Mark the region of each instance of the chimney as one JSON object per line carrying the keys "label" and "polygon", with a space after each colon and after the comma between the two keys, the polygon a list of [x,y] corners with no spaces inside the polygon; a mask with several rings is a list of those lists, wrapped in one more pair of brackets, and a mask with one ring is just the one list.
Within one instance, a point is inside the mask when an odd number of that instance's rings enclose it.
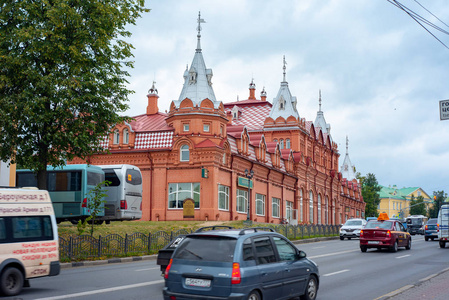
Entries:
{"label": "chimney", "polygon": [[261,101],[266,101],[267,95],[267,94],[264,87],[263,86],[263,90],[261,92]]}
{"label": "chimney", "polygon": [[249,86],[250,95],[248,99],[254,100],[256,99],[255,96],[255,85],[253,81],[254,80],[252,80]]}
{"label": "chimney", "polygon": [[159,98],[157,89],[154,87],[155,83],[153,80],[153,84],[152,86],[148,92],[147,99],[148,97],[148,103],[146,115],[152,115],[158,113],[158,98]]}

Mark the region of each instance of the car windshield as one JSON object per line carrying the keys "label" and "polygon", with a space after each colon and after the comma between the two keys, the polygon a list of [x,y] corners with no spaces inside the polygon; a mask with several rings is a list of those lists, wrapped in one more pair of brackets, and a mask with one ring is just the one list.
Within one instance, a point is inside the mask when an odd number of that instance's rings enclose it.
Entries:
{"label": "car windshield", "polygon": [[411,219],[407,219],[407,224],[416,225],[421,225],[422,223],[422,219],[420,218],[409,218]]}
{"label": "car windshield", "polygon": [[173,258],[193,260],[210,261],[231,262],[233,261],[234,251],[237,239],[233,238],[204,236],[193,236],[185,238],[174,254]]}
{"label": "car windshield", "polygon": [[362,225],[362,221],[360,220],[349,220],[343,225],[348,226],[360,226]]}
{"label": "car windshield", "polygon": [[383,221],[369,221],[365,227],[367,229],[391,229],[392,223],[393,222]]}

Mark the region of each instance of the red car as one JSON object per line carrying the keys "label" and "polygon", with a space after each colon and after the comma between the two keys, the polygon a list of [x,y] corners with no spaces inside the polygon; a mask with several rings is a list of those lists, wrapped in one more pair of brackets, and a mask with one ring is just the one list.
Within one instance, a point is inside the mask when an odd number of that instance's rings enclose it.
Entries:
{"label": "red car", "polygon": [[405,249],[410,250],[411,248],[411,235],[406,230],[402,223],[396,220],[389,220],[387,216],[386,218],[382,216],[375,220],[369,221],[360,233],[360,248],[362,252],[366,252],[368,248],[375,248],[379,249],[384,248],[390,249],[392,252],[396,252],[399,247],[405,247]]}

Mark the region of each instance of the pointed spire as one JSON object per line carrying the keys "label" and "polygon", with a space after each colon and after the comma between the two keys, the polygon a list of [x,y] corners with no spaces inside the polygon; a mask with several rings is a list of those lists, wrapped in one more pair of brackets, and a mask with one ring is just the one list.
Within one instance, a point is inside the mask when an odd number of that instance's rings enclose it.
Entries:
{"label": "pointed spire", "polygon": [[348,155],[349,154],[348,149],[349,139],[348,141],[348,136],[346,136],[346,154]]}
{"label": "pointed spire", "polygon": [[197,29],[198,32],[197,37],[198,41],[197,42],[197,47],[196,52],[201,52],[201,44],[200,46],[201,33],[200,33],[202,28],[201,27],[201,23],[206,23],[204,19],[201,18],[201,15],[199,11],[198,17],[198,21],[197,19],[198,24]]}
{"label": "pointed spire", "polygon": [[266,101],[267,95],[266,90],[265,92],[265,88],[264,86],[261,92],[261,99],[262,101]]}
{"label": "pointed spire", "polygon": [[250,84],[249,86],[250,94],[248,99],[254,99],[252,100],[256,99],[255,94],[255,87],[254,80],[252,79]]}
{"label": "pointed spire", "polygon": [[321,113],[321,100],[322,102],[321,97],[321,88],[319,91],[319,110]]}
{"label": "pointed spire", "polygon": [[285,58],[285,54],[283,57],[283,82],[286,82],[286,63],[287,65]]}

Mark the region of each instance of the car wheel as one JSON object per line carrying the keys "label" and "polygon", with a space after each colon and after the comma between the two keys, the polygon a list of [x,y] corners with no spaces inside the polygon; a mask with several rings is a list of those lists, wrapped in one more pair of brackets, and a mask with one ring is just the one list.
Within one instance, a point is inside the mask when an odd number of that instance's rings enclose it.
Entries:
{"label": "car wheel", "polygon": [[445,248],[445,242],[443,241],[439,241],[440,248]]}
{"label": "car wheel", "polygon": [[350,236],[349,238],[348,236],[348,240],[351,240]]}
{"label": "car wheel", "polygon": [[261,298],[259,292],[254,290],[254,291],[251,292],[247,299],[250,300],[261,300]]}
{"label": "car wheel", "polygon": [[395,241],[393,246],[390,248],[391,252],[397,252],[398,248],[398,245],[397,241]]}
{"label": "car wheel", "polygon": [[411,248],[411,239],[409,239],[407,243],[407,246],[405,248],[406,250],[410,250]]}
{"label": "car wheel", "polygon": [[10,267],[5,269],[2,273],[0,277],[0,292],[4,295],[8,296],[12,296],[16,295],[20,293],[24,284],[24,278],[22,272],[16,268],[12,267]]}
{"label": "car wheel", "polygon": [[305,293],[299,298],[302,300],[315,300],[317,295],[318,287],[317,281],[316,277],[312,275],[309,279],[307,284],[306,287]]}
{"label": "car wheel", "polygon": [[432,236],[431,240],[434,241],[434,238]]}
{"label": "car wheel", "polygon": [[360,248],[362,252],[366,252],[367,250],[367,246],[360,246]]}
{"label": "car wheel", "polygon": [[344,237],[342,236],[340,236],[340,240],[344,240]]}
{"label": "car wheel", "polygon": [[429,239],[430,238],[426,236],[425,239],[425,241],[428,241]]}

